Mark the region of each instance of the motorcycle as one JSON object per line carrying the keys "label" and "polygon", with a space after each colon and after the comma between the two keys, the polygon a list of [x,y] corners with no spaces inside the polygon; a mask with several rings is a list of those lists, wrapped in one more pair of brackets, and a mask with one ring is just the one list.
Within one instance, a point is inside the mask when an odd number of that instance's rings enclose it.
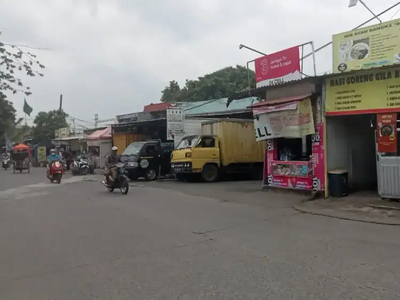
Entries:
{"label": "motorcycle", "polygon": [[61,182],[62,177],[63,173],[63,170],[64,168],[61,162],[59,161],[55,161],[51,163],[50,169],[47,175],[48,178],[51,182],[56,181],[59,185]]}
{"label": "motorcycle", "polygon": [[125,163],[118,163],[114,166],[117,170],[117,175],[115,181],[113,182],[104,181],[102,182],[108,190],[109,192],[113,192],[115,188],[119,188],[122,194],[126,195],[128,193],[129,189],[129,181],[126,175],[125,167]]}
{"label": "motorcycle", "polygon": [[79,159],[73,161],[73,162],[70,167],[72,175],[87,175],[90,171],[90,167],[88,162],[89,161],[83,158],[79,158]]}
{"label": "motorcycle", "polygon": [[10,166],[11,165],[11,161],[10,157],[6,157],[2,159],[2,166],[7,172],[7,170]]}

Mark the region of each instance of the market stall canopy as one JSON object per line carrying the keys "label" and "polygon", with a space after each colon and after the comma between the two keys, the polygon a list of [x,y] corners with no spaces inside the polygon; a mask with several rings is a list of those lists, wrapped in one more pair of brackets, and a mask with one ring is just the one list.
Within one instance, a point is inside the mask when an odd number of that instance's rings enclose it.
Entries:
{"label": "market stall canopy", "polygon": [[291,97],[288,97],[276,99],[265,101],[261,101],[250,106],[253,112],[254,116],[262,114],[281,111],[288,110],[296,110],[298,106],[298,102],[305,99],[310,98],[312,94],[308,94]]}
{"label": "market stall canopy", "polygon": [[106,140],[112,140],[111,127],[106,127],[108,128],[98,130],[94,132],[87,136],[87,140],[89,141]]}
{"label": "market stall canopy", "polygon": [[13,150],[16,151],[24,150],[29,151],[30,149],[30,147],[24,144],[21,143],[13,147]]}

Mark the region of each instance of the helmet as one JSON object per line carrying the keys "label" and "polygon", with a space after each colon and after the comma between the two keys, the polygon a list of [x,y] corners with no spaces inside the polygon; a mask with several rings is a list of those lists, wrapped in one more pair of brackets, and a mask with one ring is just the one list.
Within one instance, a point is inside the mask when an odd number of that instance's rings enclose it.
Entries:
{"label": "helmet", "polygon": [[117,151],[118,149],[118,147],[114,146],[113,146],[111,150],[113,151]]}
{"label": "helmet", "polygon": [[56,150],[55,149],[51,149],[50,152],[50,154],[55,154],[56,152]]}

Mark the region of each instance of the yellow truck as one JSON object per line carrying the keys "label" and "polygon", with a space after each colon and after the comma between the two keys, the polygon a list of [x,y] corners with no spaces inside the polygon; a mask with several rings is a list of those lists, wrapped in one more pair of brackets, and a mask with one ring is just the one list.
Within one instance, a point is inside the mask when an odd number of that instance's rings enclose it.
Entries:
{"label": "yellow truck", "polygon": [[219,119],[201,123],[201,135],[193,135],[184,137],[172,153],[171,160],[171,168],[179,180],[185,180],[196,174],[200,175],[203,180],[207,182],[215,182],[221,174],[238,173],[247,173],[254,177],[261,178],[263,170],[263,165],[265,149],[265,142],[257,142],[255,138],[254,125],[253,120],[229,119]]}

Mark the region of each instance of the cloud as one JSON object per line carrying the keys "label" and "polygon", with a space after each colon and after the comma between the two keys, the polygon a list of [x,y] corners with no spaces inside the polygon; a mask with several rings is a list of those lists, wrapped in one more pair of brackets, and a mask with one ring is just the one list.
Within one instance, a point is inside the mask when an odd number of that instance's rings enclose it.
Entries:
{"label": "cloud", "polygon": [[[28,99],[35,112],[57,108],[60,93],[64,95],[64,109],[74,117],[91,121],[97,112],[102,119],[113,117],[117,114],[137,111],[141,111],[146,104],[158,102],[161,96],[160,91],[173,79],[183,83],[185,79],[193,79],[229,65],[243,64],[259,55],[243,49],[239,51],[238,45],[242,43],[264,52],[269,53],[309,41],[314,41],[316,47],[330,41],[332,34],[348,30],[370,18],[370,14],[361,6],[349,9],[347,0],[289,0],[285,1],[233,0],[153,0],[149,1],[129,0],[27,0],[23,3],[10,0],[2,0],[2,8],[0,12],[0,27],[3,40],[11,43],[24,44],[52,49],[44,51],[36,51],[40,61],[46,65],[45,78],[25,78],[25,83],[31,86],[33,93]],[[327,48],[316,55],[317,73],[331,70],[331,48]],[[368,0],[373,11],[379,12],[397,2],[389,0]],[[22,111],[23,95],[10,96],[18,110]],[[312,59],[305,60],[305,72],[312,74]],[[385,20],[392,16],[392,12],[387,15]],[[311,51],[309,47],[304,52]]]}

